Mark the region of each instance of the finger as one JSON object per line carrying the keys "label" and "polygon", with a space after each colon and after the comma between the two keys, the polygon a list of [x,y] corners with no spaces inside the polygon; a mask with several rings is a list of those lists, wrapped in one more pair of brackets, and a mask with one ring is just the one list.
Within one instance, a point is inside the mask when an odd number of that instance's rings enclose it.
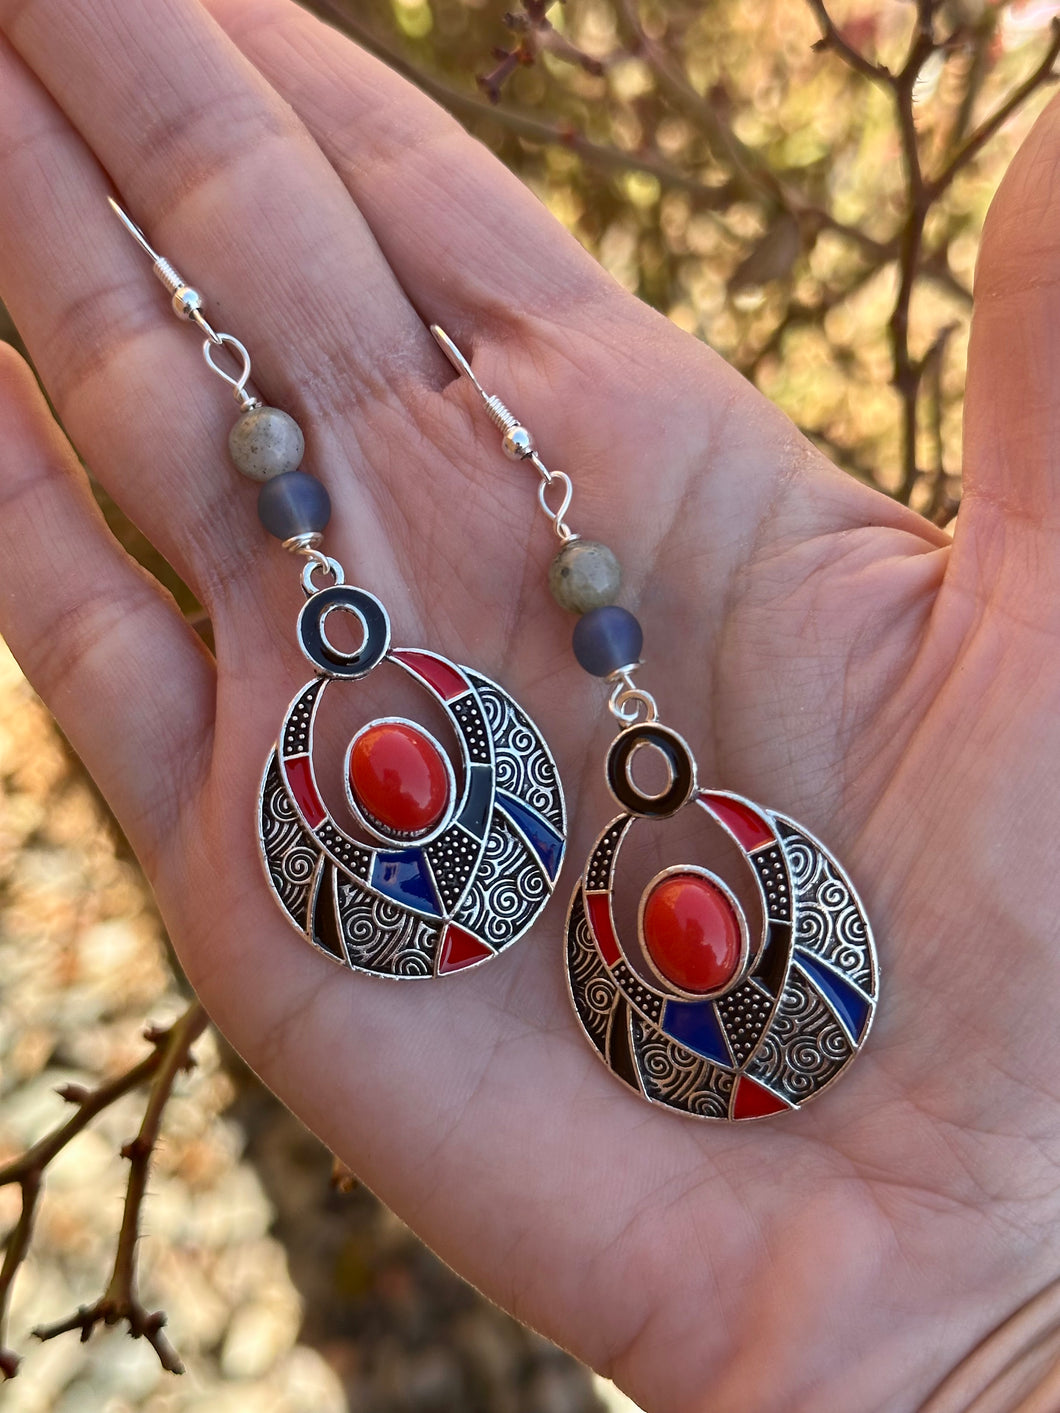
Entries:
{"label": "finger", "polygon": [[177,823],[180,806],[197,781],[210,737],[215,678],[209,655],[156,581],[126,556],[108,531],[74,454],[53,421],[28,367],[8,345],[0,343],[0,423],[6,430],[0,446],[0,632],[112,805],[141,859],[150,864]]}
{"label": "finger", "polygon": [[0,224],[0,291],[70,434],[115,501],[207,605],[214,599],[213,586],[226,572],[236,577],[249,550],[253,502],[243,505],[233,476],[219,454],[233,415],[207,384],[193,340],[166,317],[164,297],[144,267],[135,263],[104,200],[111,186],[101,168],[42,87],[7,45],[0,41],[0,186],[4,190],[5,218]]}
{"label": "finger", "polygon": [[1008,170],[987,217],[977,268],[965,407],[964,498],[959,520],[957,546],[972,547],[976,573],[989,561],[991,587],[996,587],[1002,533],[1006,549],[1003,586],[1010,586],[1034,612],[1053,610],[1052,598],[1027,596],[1028,575],[1055,579],[1059,565],[1054,536],[1060,528],[1060,478],[1057,474],[1056,448],[1060,443],[1060,345],[1056,333],[1060,316],[1060,236],[1051,195],[1060,165],[1060,105],[1055,98],[1039,119]]}
{"label": "finger", "polygon": [[[395,415],[407,418],[405,385],[435,359],[432,342],[404,298],[336,175],[291,114],[198,6],[191,4],[69,6],[45,19],[38,7],[0,7],[0,16],[136,208],[165,208],[150,232],[198,284],[217,291],[218,320],[233,310],[236,332],[252,349],[260,389],[298,415],[309,434],[308,462],[342,492],[336,518],[362,514],[383,491],[377,478],[367,477],[361,491],[340,474],[358,448],[373,463],[387,462]],[[225,398],[207,382],[188,331],[166,324],[165,303],[129,241],[102,202],[102,173],[23,74],[20,92],[3,87],[10,210],[0,274],[6,287],[27,292],[16,314],[51,383],[65,420],[88,456],[123,479],[116,496],[156,543],[179,525],[185,539],[165,548],[176,556],[198,546],[199,573],[231,583],[248,580],[254,600],[253,560],[262,543],[248,488],[240,485],[218,454],[233,417]],[[373,414],[351,427],[340,414],[361,399]],[[118,400],[134,415],[100,419],[97,410]],[[136,320],[136,359],[121,358],[130,349],[123,319]],[[135,279],[142,281],[135,315],[124,303]],[[194,489],[185,508],[174,504],[173,491],[186,484]],[[142,333],[152,315],[160,332],[157,341]],[[145,439],[146,407],[153,428],[168,435]],[[28,228],[47,237],[27,242]]]}

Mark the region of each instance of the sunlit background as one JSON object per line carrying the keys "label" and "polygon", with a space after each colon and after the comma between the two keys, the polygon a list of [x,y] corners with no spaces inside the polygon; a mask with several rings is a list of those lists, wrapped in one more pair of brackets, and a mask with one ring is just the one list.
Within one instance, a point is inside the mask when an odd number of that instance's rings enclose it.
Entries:
{"label": "sunlit background", "polygon": [[[509,0],[330,0],[312,7],[412,74],[503,157],[620,282],[731,359],[847,470],[948,523],[959,502],[961,396],[976,249],[985,210],[1015,146],[1049,97],[1055,3],[838,3],[824,12],[811,0],[727,0],[526,2],[505,21]],[[365,1189],[334,1186],[331,1159],[208,1032],[168,1106],[145,1209],[139,1279],[145,1304],[168,1311],[168,1332],[188,1367],[182,1379],[163,1372],[150,1348],[117,1329],[35,1343],[28,1331],[98,1297],[110,1271],[129,1167],[118,1151],[141,1121],[142,1092],[109,1108],[50,1165],[32,1248],[16,1280],[5,1342],[25,1357],[2,1399],[11,1413],[166,1413],[254,1409],[262,1413],[576,1413],[633,1406],[562,1353],[494,1309],[445,1269]],[[0,650],[0,1160],[18,1154],[69,1115],[56,1085],[95,1082],[132,1066],[144,1055],[143,1023],[171,1021],[187,1002],[141,873],[102,802],[9,657]],[[113,507],[103,503],[119,535],[197,613],[190,597]],[[906,68],[916,12],[930,13],[935,37]],[[0,1188],[0,1223],[17,1220],[18,1188]],[[18,340],[0,309],[0,335]]]}

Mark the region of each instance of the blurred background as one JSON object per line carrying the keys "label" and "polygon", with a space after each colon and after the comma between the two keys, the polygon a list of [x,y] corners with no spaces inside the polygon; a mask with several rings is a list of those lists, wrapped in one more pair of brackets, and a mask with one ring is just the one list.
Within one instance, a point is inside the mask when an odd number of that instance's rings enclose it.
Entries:
{"label": "blurred background", "polygon": [[[571,0],[505,9],[503,0],[322,0],[311,7],[428,90],[498,154],[621,283],[728,358],[845,469],[947,524],[959,506],[963,381],[976,249],[986,210],[1013,151],[1051,94],[1060,1],[902,0],[825,5],[819,0]],[[485,1302],[440,1263],[267,1094],[213,1033],[205,1033],[167,1103],[141,1220],[138,1285],[148,1309],[163,1308],[186,1374],[165,1373],[151,1348],[118,1328],[36,1342],[29,1332],[98,1299],[110,1278],[130,1164],[119,1153],[144,1116],[144,1088],[109,1106],[48,1164],[31,1243],[12,1282],[12,1257],[0,1280],[10,1306],[0,1344],[24,1357],[1,1397],[12,1413],[166,1413],[253,1408],[266,1413],[582,1413],[633,1408],[616,1390]],[[0,1164],[9,1163],[71,1116],[56,1087],[109,1081],[151,1053],[142,1028],[174,1021],[189,1001],[137,863],[89,779],[0,645]],[[206,632],[198,607],[170,570],[101,494],[114,531],[172,590]],[[17,1232],[23,1187],[0,1185],[0,1228]],[[19,338],[0,308],[0,337]]]}

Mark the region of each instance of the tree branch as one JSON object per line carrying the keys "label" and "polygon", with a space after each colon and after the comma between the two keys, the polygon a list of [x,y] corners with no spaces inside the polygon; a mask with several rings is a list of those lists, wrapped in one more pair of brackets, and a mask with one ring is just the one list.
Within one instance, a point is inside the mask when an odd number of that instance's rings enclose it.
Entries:
{"label": "tree branch", "polygon": [[822,30],[822,36],[812,47],[818,52],[830,51],[835,54],[854,71],[874,82],[888,84],[894,79],[887,67],[870,61],[845,39],[829,13],[823,0],[808,0],[808,4],[818,21]]}
{"label": "tree branch", "polygon": [[948,187],[962,168],[966,166],[1039,87],[1056,78],[1052,68],[1060,52],[1060,18],[1054,16],[1050,24],[1050,41],[1040,61],[1026,80],[1016,88],[994,113],[979,126],[958,150],[947,165],[927,186],[933,200],[938,198]]}
{"label": "tree branch", "polygon": [[[113,1272],[104,1296],[92,1306],[84,1307],[67,1319],[33,1331],[42,1341],[78,1327],[84,1341],[97,1323],[127,1322],[133,1337],[146,1336],[155,1349],[164,1368],[181,1373],[181,1360],[161,1332],[166,1317],[160,1312],[148,1313],[140,1304],[135,1292],[135,1250],[150,1161],[156,1143],[163,1113],[178,1072],[191,1067],[190,1049],[209,1023],[204,1009],[195,1001],[173,1025],[163,1030],[150,1029],[144,1033],[154,1051],[126,1072],[92,1090],[79,1085],[66,1085],[58,1092],[78,1109],[72,1117],[0,1169],[0,1185],[20,1184],[22,1197],[20,1216],[7,1239],[3,1266],[0,1270],[0,1338],[2,1342],[13,1281],[28,1251],[47,1165],[98,1115],[126,1094],[150,1081],[151,1090],[137,1137],[121,1151],[132,1163]],[[0,1375],[13,1378],[20,1366],[17,1354],[0,1347]]]}

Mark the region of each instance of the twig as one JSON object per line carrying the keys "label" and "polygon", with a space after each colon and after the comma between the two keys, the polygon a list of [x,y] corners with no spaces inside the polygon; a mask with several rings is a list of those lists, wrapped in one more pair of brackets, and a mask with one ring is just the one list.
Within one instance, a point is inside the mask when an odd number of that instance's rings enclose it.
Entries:
{"label": "twig", "polygon": [[939,174],[928,183],[928,190],[933,201],[946,190],[960,170],[971,161],[994,135],[1037,89],[1047,82],[1054,80],[1053,66],[1060,53],[1060,18],[1054,17],[1050,24],[1050,41],[1041,59],[1027,79],[1015,89],[993,114],[983,122],[959,149]]}
{"label": "twig", "polygon": [[325,12],[361,45],[463,122],[492,122],[514,136],[538,145],[559,147],[574,153],[588,166],[607,173],[643,172],[656,178],[662,187],[686,191],[698,209],[713,210],[729,206],[737,195],[731,181],[712,185],[671,165],[656,153],[629,152],[585,138],[570,125],[550,123],[506,106],[495,106],[443,81],[412,64],[381,41],[359,18],[355,18],[338,0],[315,0],[317,8]]}
{"label": "twig", "polygon": [[971,58],[964,84],[960,102],[948,139],[948,148],[951,155],[959,149],[965,138],[971,125],[976,103],[989,68],[992,47],[1000,15],[1000,7],[986,6],[976,24],[971,43]]}
{"label": "twig", "polygon": [[937,0],[916,0],[916,20],[906,59],[898,73],[889,77],[899,132],[906,180],[907,214],[899,238],[899,286],[888,327],[892,345],[893,383],[901,401],[901,447],[902,477],[898,495],[908,505],[919,476],[917,457],[918,403],[922,366],[912,359],[909,343],[909,321],[912,296],[919,275],[924,228],[931,202],[924,180],[914,113],[914,88],[925,61],[936,46],[932,27]]}
{"label": "twig", "polygon": [[857,244],[867,256],[881,262],[893,257],[894,251],[857,228],[840,221],[824,208],[815,205],[779,177],[762,157],[740,141],[709,98],[698,93],[686,76],[665,51],[648,36],[641,23],[636,0],[615,0],[615,11],[621,33],[632,53],[638,55],[652,70],[660,89],[675,108],[695,124],[717,159],[733,168],[735,185],[744,187],[749,195],[765,196],[768,202],[788,212],[798,220],[808,236],[815,236],[821,228],[830,229]]}
{"label": "twig", "polygon": [[[7,1315],[13,1280],[29,1248],[45,1170],[58,1153],[98,1115],[128,1093],[150,1082],[151,1090],[138,1136],[121,1151],[132,1163],[113,1273],[104,1296],[93,1306],[83,1307],[71,1318],[33,1331],[42,1340],[78,1327],[86,1340],[97,1322],[113,1324],[125,1319],[134,1337],[147,1336],[165,1368],[181,1373],[181,1361],[161,1332],[166,1317],[160,1312],[147,1313],[135,1294],[135,1250],[148,1170],[164,1110],[179,1070],[191,1067],[190,1048],[209,1022],[200,1004],[194,1002],[174,1024],[164,1030],[150,1029],[144,1033],[154,1051],[123,1074],[93,1089],[72,1084],[61,1087],[60,1095],[78,1108],[72,1117],[0,1169],[0,1186],[19,1184],[22,1199],[19,1219],[7,1238],[4,1263],[0,1273],[0,1344]],[[0,1375],[13,1378],[20,1364],[17,1354],[0,1347]]]}
{"label": "twig", "polygon": [[945,524],[956,511],[958,502],[948,491],[949,476],[946,470],[943,431],[942,375],[948,343],[959,326],[952,323],[940,330],[923,360],[924,376],[931,401],[931,429],[935,461],[928,504],[923,513],[935,524]]}
{"label": "twig", "polygon": [[832,51],[853,70],[872,81],[879,83],[889,83],[892,77],[886,66],[870,61],[846,40],[832,19],[823,0],[807,0],[822,29],[822,37],[812,46],[817,52]]}
{"label": "twig", "polygon": [[546,15],[555,0],[523,0],[523,9],[504,16],[504,23],[519,39],[512,49],[496,48],[493,55],[500,61],[494,70],[478,79],[478,83],[494,105],[499,102],[503,85],[519,67],[529,66],[535,63],[539,53],[545,50],[564,61],[572,64],[595,76],[603,75],[605,64],[579,48],[557,31]]}

